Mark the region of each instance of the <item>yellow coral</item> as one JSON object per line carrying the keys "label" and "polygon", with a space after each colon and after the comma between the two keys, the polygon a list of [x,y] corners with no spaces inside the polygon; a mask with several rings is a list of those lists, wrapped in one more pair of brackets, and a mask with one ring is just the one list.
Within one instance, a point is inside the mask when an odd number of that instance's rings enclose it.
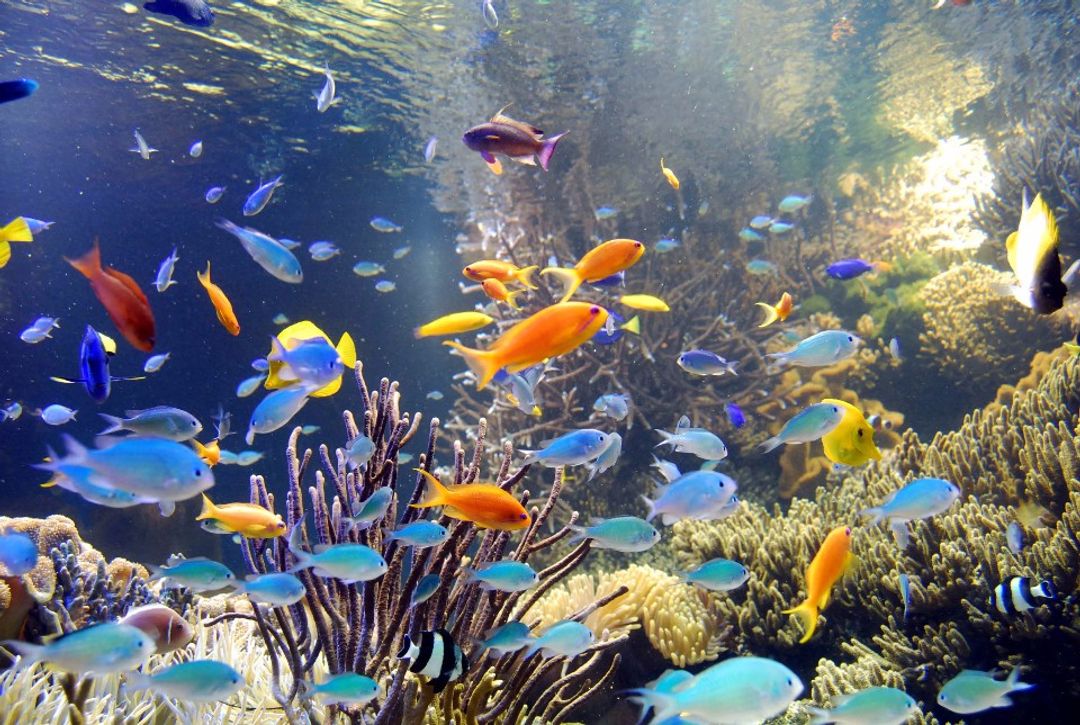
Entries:
{"label": "yellow coral", "polygon": [[720,639],[722,628],[714,600],[720,598],[696,587],[680,583],[678,577],[667,576],[660,579],[646,597],[641,613],[645,631],[651,644],[667,659],[680,668],[716,659],[722,649]]}

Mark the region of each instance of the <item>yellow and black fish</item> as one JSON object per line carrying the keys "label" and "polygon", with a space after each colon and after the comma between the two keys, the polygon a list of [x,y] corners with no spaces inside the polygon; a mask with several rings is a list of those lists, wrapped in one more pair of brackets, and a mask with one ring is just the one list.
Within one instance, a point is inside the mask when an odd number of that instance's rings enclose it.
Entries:
{"label": "yellow and black fish", "polygon": [[1031,203],[1024,206],[1017,231],[1010,234],[1006,242],[1007,257],[1010,266],[1017,277],[1018,285],[1009,288],[1009,292],[1021,303],[1041,314],[1050,314],[1061,308],[1068,289],[1062,279],[1061,261],[1058,252],[1058,228],[1055,216],[1038,193]]}
{"label": "yellow and black fish", "polygon": [[421,632],[414,643],[407,634],[396,658],[410,660],[409,671],[429,678],[429,684],[436,695],[440,693],[448,683],[461,677],[468,669],[468,661],[461,649],[446,630],[440,630]]}

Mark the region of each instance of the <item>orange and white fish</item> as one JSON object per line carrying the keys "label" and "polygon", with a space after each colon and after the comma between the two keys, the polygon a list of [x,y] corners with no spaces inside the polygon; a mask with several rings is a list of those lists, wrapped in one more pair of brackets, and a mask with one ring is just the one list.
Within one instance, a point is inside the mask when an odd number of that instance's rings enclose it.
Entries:
{"label": "orange and white fish", "polygon": [[140,351],[151,352],[156,340],[155,321],[147,297],[136,282],[128,275],[112,268],[102,266],[98,240],[95,239],[91,250],[78,259],[64,259],[87,278],[95,295],[105,308],[111,320],[127,341]]}
{"label": "orange and white fish", "polygon": [[776,305],[772,305],[762,302],[754,303],[765,311],[765,320],[757,327],[762,328],[766,327],[777,321],[785,321],[793,309],[793,297],[785,291]]}
{"label": "orange and white fish", "polygon": [[541,275],[553,275],[563,284],[564,292],[560,302],[566,302],[583,282],[595,282],[612,276],[627,269],[637,262],[645,252],[645,246],[642,242],[630,239],[614,239],[602,243],[585,254],[573,268],[549,267],[541,271]]}
{"label": "orange and white fish", "polygon": [[422,469],[414,469],[424,476],[428,484],[421,501],[410,506],[417,508],[445,506],[443,513],[450,517],[474,523],[477,527],[509,531],[527,528],[531,522],[530,515],[514,495],[493,484],[478,483],[444,486],[437,477]]}
{"label": "orange and white fish", "polygon": [[511,308],[516,310],[520,309],[520,305],[516,301],[516,297],[526,292],[528,290],[519,290],[512,292],[508,289],[504,283],[495,278],[490,278],[483,281],[482,286],[484,292],[490,299],[508,304]]}
{"label": "orange and white fish", "polygon": [[803,624],[804,632],[799,644],[809,641],[816,629],[819,614],[828,604],[832,588],[839,579],[855,565],[856,560],[850,549],[852,534],[851,527],[840,526],[833,529],[827,536],[806,571],[807,598],[796,607],[782,612],[795,614]]}
{"label": "orange and white fish", "polygon": [[538,288],[531,278],[533,274],[538,268],[537,264],[525,267],[519,267],[511,263],[498,260],[490,260],[480,260],[465,267],[462,272],[465,277],[474,281],[482,282],[491,277],[505,283],[518,282],[530,289]]}
{"label": "orange and white fish", "polygon": [[676,190],[680,190],[680,182],[678,178],[672,170],[665,166],[663,157],[660,158],[660,167],[663,174],[670,186]]}
{"label": "orange and white fish", "polygon": [[213,520],[222,528],[239,534],[244,537],[268,539],[282,536],[286,530],[286,525],[281,516],[257,504],[244,503],[215,504],[203,493],[203,507],[195,521]]}
{"label": "orange and white fish", "polygon": [[520,321],[506,331],[486,350],[469,348],[455,341],[444,341],[444,345],[454,348],[464,357],[467,364],[477,378],[477,389],[484,389],[501,367],[513,373],[570,352],[593,337],[596,332],[603,327],[608,317],[608,311],[599,305],[583,302],[561,302],[547,307]]}
{"label": "orange and white fish", "polygon": [[206,290],[215,309],[218,320],[227,331],[234,336],[239,335],[240,326],[230,301],[220,287],[211,281],[209,260],[205,274],[196,272],[198,280]]}

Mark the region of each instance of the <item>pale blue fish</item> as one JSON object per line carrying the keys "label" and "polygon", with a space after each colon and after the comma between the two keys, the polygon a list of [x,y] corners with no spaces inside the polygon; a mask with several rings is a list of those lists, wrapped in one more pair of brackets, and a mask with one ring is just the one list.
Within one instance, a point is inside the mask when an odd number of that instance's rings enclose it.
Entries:
{"label": "pale blue fish", "polygon": [[291,349],[286,349],[277,337],[271,336],[271,351],[266,360],[270,363],[277,362],[281,364],[277,372],[278,378],[285,383],[297,383],[306,384],[317,390],[337,380],[342,374],[345,367],[340,354],[329,341],[321,337],[317,337],[304,340]]}
{"label": "pale blue fish", "polygon": [[249,446],[253,444],[255,435],[273,432],[288,424],[292,419],[308,402],[310,393],[318,388],[305,384],[301,384],[273,391],[264,397],[256,407],[251,416],[248,430],[244,439]]}
{"label": "pale blue fish", "polygon": [[387,233],[399,232],[403,230],[403,227],[384,217],[377,216],[370,219],[370,226],[377,231]]}
{"label": "pale blue fish", "polygon": [[0,409],[0,422],[13,421],[19,419],[23,412],[23,407],[18,401],[14,401]]}
{"label": "pale blue fish", "polygon": [[437,390],[432,390],[427,393],[425,397],[430,400],[438,401],[443,399],[444,395],[441,391]]}
{"label": "pale blue fish", "polygon": [[622,438],[620,434],[616,433],[610,433],[608,439],[608,443],[604,449],[592,464],[587,464],[590,472],[587,481],[592,480],[596,476],[610,470],[617,462],[622,451]]}
{"label": "pale blue fish", "polygon": [[266,374],[260,374],[244,379],[237,387],[236,392],[236,396],[242,398],[252,395],[263,383],[266,378]]}
{"label": "pale blue fish", "polygon": [[752,259],[746,263],[745,268],[747,272],[755,276],[774,275],[778,273],[778,268],[776,264],[768,260],[760,259]]}
{"label": "pale blue fish", "polygon": [[153,639],[141,630],[131,625],[114,623],[100,623],[70,632],[41,645],[15,640],[7,640],[0,643],[21,657],[17,667],[24,669],[38,662],[47,663],[55,669],[74,674],[94,673],[98,675],[133,670],[143,664],[156,651]]}
{"label": "pale blue fish", "polygon": [[636,553],[645,551],[653,547],[660,539],[660,534],[651,524],[637,517],[625,516],[606,519],[595,519],[588,527],[570,526],[574,534],[569,538],[570,543],[590,538],[593,548],[609,549],[625,553]]}
{"label": "pale blue fish", "polygon": [[420,578],[410,599],[410,608],[414,607],[430,599],[438,589],[441,580],[438,574],[431,573]]}
{"label": "pale blue fish", "polygon": [[5,568],[4,576],[20,576],[30,571],[36,566],[38,558],[38,550],[32,539],[21,533],[5,533],[0,535],[0,562]]}
{"label": "pale blue fish", "polygon": [[336,97],[336,84],[332,73],[329,68],[328,63],[324,63],[325,82],[321,90],[313,93],[316,103],[316,108],[319,113],[323,113],[333,106],[341,102],[340,98]]}
{"label": "pale blue fish", "polygon": [[837,723],[841,725],[900,725],[907,722],[917,713],[918,707],[914,699],[901,690],[890,687],[879,686],[866,688],[853,693],[844,694],[832,698],[832,709],[826,710],[808,706],[807,711],[811,716],[810,725],[823,725],[827,723]]}
{"label": "pale blue fish", "polygon": [[511,621],[488,632],[483,640],[478,640],[474,643],[482,650],[490,650],[496,657],[518,651],[529,644],[533,640],[528,626],[519,621]]}
{"label": "pale blue fish", "polygon": [[376,447],[371,438],[365,435],[361,435],[349,442],[346,452],[351,466],[355,468],[362,466],[368,462],[372,456]]}
{"label": "pale blue fish", "polygon": [[220,452],[219,465],[233,465],[237,464],[238,457],[236,453],[225,449],[221,449]]}
{"label": "pale blue fish", "polygon": [[269,369],[269,361],[265,358],[254,358],[250,364],[253,369],[259,372],[267,372]]}
{"label": "pale blue fish", "polygon": [[390,532],[386,538],[387,541],[396,541],[408,546],[420,549],[438,545],[444,543],[449,537],[449,531],[444,526],[431,521],[421,520],[410,523],[401,528]]}
{"label": "pale blue fish", "polygon": [[184,702],[207,703],[225,700],[241,690],[246,685],[242,675],[226,663],[213,660],[195,660],[178,663],[160,670],[149,676],[139,672],[133,672],[126,675],[128,689],[132,691],[148,689],[165,696],[175,698]]}
{"label": "pale blue fish", "polygon": [[172,277],[178,257],[175,246],[170,255],[163,260],[159,265],[153,285],[159,293],[163,293],[170,287],[178,283]]}
{"label": "pale blue fish", "polygon": [[343,705],[362,706],[376,698],[382,695],[383,690],[375,680],[366,676],[351,672],[346,672],[331,676],[321,683],[311,686],[304,691],[303,697],[317,699],[325,705]]}
{"label": "pale blue fish", "polygon": [[540,650],[547,657],[563,656],[569,658],[573,658],[585,651],[593,642],[595,638],[593,631],[583,624],[572,620],[563,620],[550,626],[540,635],[532,639],[524,654],[525,660]]}
{"label": "pale blue fish", "polygon": [[778,211],[785,214],[791,214],[799,212],[811,203],[813,199],[813,195],[802,195],[792,194],[784,197],[778,204]]}
{"label": "pale blue fish", "polygon": [[854,356],[862,342],[860,338],[845,330],[825,330],[802,340],[793,349],[780,353],[770,353],[766,356],[772,358],[778,366],[818,367],[831,365]]}
{"label": "pale blue fish", "polygon": [[692,374],[702,376],[710,376],[728,374],[737,375],[736,369],[739,361],[729,361],[713,352],[701,349],[683,351],[677,358],[677,364],[684,370]]}
{"label": "pale blue fish", "polygon": [[802,443],[808,443],[819,439],[836,428],[843,419],[845,411],[840,406],[829,403],[817,403],[809,406],[797,414],[785,424],[779,433],[763,442],[759,449],[759,453],[766,453],[783,444]]}
{"label": "pale blue fish", "polygon": [[245,450],[236,454],[236,464],[242,466],[248,466],[253,465],[266,455],[262,452],[251,450]]}
{"label": "pale blue fish", "polygon": [[296,526],[289,538],[289,550],[298,561],[285,573],[293,573],[310,568],[319,576],[339,579],[344,584],[370,581],[380,577],[387,572],[387,563],[378,552],[364,545],[351,543],[344,543],[316,546],[314,553],[305,552],[299,548],[302,534],[302,526]]}
{"label": "pale blue fish", "polygon": [[293,250],[303,245],[301,242],[287,238],[277,238],[276,241],[288,250]]}
{"label": "pale blue fish", "polygon": [[197,593],[216,591],[232,587],[236,578],[230,569],[222,564],[204,557],[184,558],[171,556],[165,565],[160,567],[150,566],[152,573],[148,581],[164,580],[165,588],[185,587]]}
{"label": "pale blue fish", "polygon": [[400,260],[407,256],[411,251],[411,245],[406,245],[393,250],[392,256],[394,260]]}
{"label": "pale blue fish", "polygon": [[205,201],[211,204],[215,204],[221,200],[226,189],[226,187],[214,186],[207,190],[204,197]]}
{"label": "pale blue fish", "polygon": [[527,465],[536,462],[548,467],[582,465],[598,457],[608,443],[608,435],[596,429],[582,429],[568,433],[543,443],[543,448],[535,451],[521,450],[526,456],[521,465]]}
{"label": "pale blue fish", "polygon": [[145,361],[143,368],[145,373],[155,373],[159,371],[170,358],[171,353],[165,353],[163,354],[153,355]]}
{"label": "pale blue fish", "polygon": [[898,583],[903,605],[903,621],[906,623],[908,619],[911,602],[911,598],[910,579],[908,575],[901,572],[898,576]]}
{"label": "pale blue fish", "polygon": [[48,222],[25,216],[21,216],[24,220],[29,228],[32,235],[35,236],[47,230],[53,226],[55,222],[49,221]]}
{"label": "pale blue fish", "polygon": [[217,226],[235,236],[254,261],[275,278],[287,283],[298,284],[303,281],[303,272],[299,261],[293,253],[274,238],[251,228],[242,228],[227,220],[222,219],[217,222]]}
{"label": "pale blue fish", "polygon": [[254,216],[261,212],[268,204],[271,200],[275,190],[284,185],[281,181],[284,175],[281,175],[269,181],[260,184],[248,197],[243,204],[243,216]]}
{"label": "pale blue fish", "polygon": [[414,459],[414,455],[410,453],[399,453],[397,457],[397,461],[398,465],[404,465],[410,462]]}
{"label": "pale blue fish", "polygon": [[289,324],[290,320],[288,316],[283,313],[277,313],[272,320],[273,324],[277,325],[282,326]]}
{"label": "pale blue fish", "polygon": [[389,293],[396,290],[396,283],[392,281],[383,279],[378,281],[375,286],[376,291],[383,293]]}
{"label": "pale blue fish", "polygon": [[902,523],[927,518],[942,513],[953,505],[960,496],[960,489],[950,482],[937,478],[920,478],[911,482],[889,495],[881,505],[861,511],[861,515],[873,517],[868,525],[874,525],[885,518],[891,523],[898,522]]}
{"label": "pale blue fish", "polygon": [[795,224],[782,220],[775,220],[769,225],[768,229],[770,233],[779,235],[788,233],[795,228]]}
{"label": "pale blue fish", "polygon": [[136,142],[136,146],[128,150],[130,151],[139,154],[142,159],[146,160],[150,160],[151,154],[159,151],[160,150],[150,147],[141,134],[138,129],[134,130],[134,135]]}
{"label": "pale blue fish", "polygon": [[1024,542],[1024,538],[1022,528],[1018,522],[1014,521],[1007,526],[1006,537],[1007,545],[1010,551],[1014,554],[1019,554],[1023,548]]}
{"label": "pale blue fish", "polygon": [[288,606],[299,602],[306,595],[306,590],[301,580],[293,574],[283,573],[270,573],[259,575],[248,575],[244,581],[235,584],[235,594],[245,594],[254,601],[275,606]]}
{"label": "pale blue fish", "polygon": [[51,404],[38,413],[45,423],[52,426],[58,426],[63,425],[75,420],[78,411],[59,404]]}
{"label": "pale blue fish", "polygon": [[685,582],[698,585],[711,591],[729,591],[739,588],[749,579],[749,572],[743,564],[728,559],[718,558],[703,563],[694,569],[679,576]]}
{"label": "pale blue fish", "polygon": [[654,499],[641,495],[648,509],[645,520],[650,521],[659,515],[664,525],[671,525],[682,519],[710,520],[727,506],[737,490],[737,483],[729,476],[713,471],[697,470],[680,476],[669,484],[658,486],[654,492]]}
{"label": "pale blue fish", "polygon": [[759,232],[750,227],[745,227],[739,231],[738,236],[741,241],[748,242],[756,242],[764,240],[764,236]]}
{"label": "pale blue fish", "polygon": [[629,407],[631,399],[629,395],[625,394],[610,393],[599,396],[594,403],[593,408],[594,411],[606,414],[610,417],[620,421],[625,419],[629,412]]}
{"label": "pale blue fish", "polygon": [[652,468],[656,468],[664,479],[670,483],[679,478],[682,474],[680,470],[676,464],[670,461],[664,459],[660,459],[653,454],[653,462],[651,465]]}
{"label": "pale blue fish", "polygon": [[[535,392],[536,383],[533,383],[528,375],[528,370],[517,373],[508,373],[504,370],[500,370],[492,380],[507,390],[512,398],[512,402],[518,410],[528,415],[541,415],[541,410],[536,401]],[[539,367],[542,371],[542,366],[535,366],[529,370]]]}
{"label": "pale blue fish", "polygon": [[428,139],[424,149],[424,158],[426,163],[431,163],[435,157],[437,149],[438,137],[433,136]]}
{"label": "pale blue fish", "polygon": [[502,560],[483,564],[474,569],[467,567],[463,569],[466,582],[478,582],[481,589],[505,592],[515,592],[524,591],[534,587],[539,583],[539,576],[527,563],[510,560]]}
{"label": "pale blue fish", "polygon": [[898,361],[902,360],[903,358],[901,347],[898,338],[892,337],[889,342],[888,348],[892,358]]}
{"label": "pale blue fish", "polygon": [[321,426],[310,424],[302,426],[301,431],[302,435],[311,435],[321,430]]}
{"label": "pale blue fish", "polygon": [[342,517],[342,521],[351,527],[354,526],[363,529],[371,526],[374,522],[383,517],[388,509],[393,497],[393,490],[389,487],[382,487],[377,489],[366,499],[361,503],[355,517]]}
{"label": "pale blue fish", "polygon": [[58,318],[48,317],[39,317],[28,327],[20,333],[20,339],[29,344],[37,344],[52,337],[51,333],[54,328],[59,328]]}
{"label": "pale blue fish", "polygon": [[679,240],[669,237],[665,237],[657,241],[654,245],[654,251],[660,254],[665,254],[678,249],[681,245]]}
{"label": "pale blue fish", "polygon": [[672,451],[689,453],[705,460],[723,460],[728,454],[726,446],[720,438],[709,431],[699,428],[691,428],[680,432],[672,433],[659,429],[655,429],[664,439],[655,446],[672,445]]}
{"label": "pale blue fish", "polygon": [[749,225],[750,228],[756,230],[762,230],[767,229],[774,220],[773,217],[766,215],[757,215],[750,220]]}
{"label": "pale blue fish", "polygon": [[310,255],[314,261],[326,261],[340,254],[341,250],[333,242],[327,241],[316,241],[311,244],[308,249]]}
{"label": "pale blue fish", "polygon": [[1004,682],[995,679],[995,672],[964,670],[946,683],[938,693],[937,704],[949,710],[961,714],[973,714],[992,708],[1011,707],[1012,702],[1008,695],[1012,693],[1029,689],[1035,685],[1019,681],[1020,667],[1015,667]]}
{"label": "pale blue fish", "polygon": [[77,494],[90,503],[111,508],[127,508],[145,503],[159,503],[153,499],[141,497],[136,494],[114,488],[95,474],[93,470],[82,466],[64,465],[54,471],[54,481],[57,487]]}
{"label": "pale blue fish", "polygon": [[359,261],[353,267],[353,272],[357,275],[363,277],[370,277],[385,273],[386,271],[385,267],[377,262],[365,261]]}
{"label": "pale blue fish", "polygon": [[602,221],[611,219],[617,216],[619,212],[619,209],[609,206],[602,206],[594,209],[594,215],[597,221]]}
{"label": "pale blue fish", "polygon": [[178,408],[166,406],[158,406],[143,410],[127,410],[128,419],[100,413],[109,426],[98,435],[108,435],[126,431],[142,436],[151,436],[179,442],[190,440],[199,434],[203,428],[202,424],[194,415]]}
{"label": "pale blue fish", "polygon": [[482,0],[482,13],[485,23],[489,30],[493,31],[497,29],[499,24],[499,20],[492,0]]}
{"label": "pale blue fish", "polygon": [[203,151],[203,141],[199,140],[190,145],[188,153],[193,158],[198,158],[202,155]]}

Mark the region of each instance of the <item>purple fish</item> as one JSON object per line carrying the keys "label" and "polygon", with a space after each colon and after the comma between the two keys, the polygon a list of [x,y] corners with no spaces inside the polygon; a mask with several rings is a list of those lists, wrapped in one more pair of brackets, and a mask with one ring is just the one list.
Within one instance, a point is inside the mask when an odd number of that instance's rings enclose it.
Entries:
{"label": "purple fish", "polygon": [[465,132],[462,139],[467,147],[479,153],[489,165],[494,167],[496,163],[495,154],[502,154],[526,164],[534,164],[538,161],[541,167],[546,170],[558,142],[565,132],[543,140],[543,131],[530,124],[515,120],[499,112],[488,122],[474,127]]}
{"label": "purple fish", "polygon": [[593,286],[600,288],[610,288],[624,286],[625,284],[625,271],[621,271],[619,272],[604,278],[588,283]]}
{"label": "purple fish", "polygon": [[877,263],[868,262],[862,259],[854,258],[856,259],[844,259],[836,262],[830,265],[826,268],[826,272],[829,276],[839,280],[851,280],[877,269]]}
{"label": "purple fish", "polygon": [[727,403],[725,406],[725,411],[731,425],[737,429],[743,427],[746,423],[745,415],[739,406],[734,403]]}

